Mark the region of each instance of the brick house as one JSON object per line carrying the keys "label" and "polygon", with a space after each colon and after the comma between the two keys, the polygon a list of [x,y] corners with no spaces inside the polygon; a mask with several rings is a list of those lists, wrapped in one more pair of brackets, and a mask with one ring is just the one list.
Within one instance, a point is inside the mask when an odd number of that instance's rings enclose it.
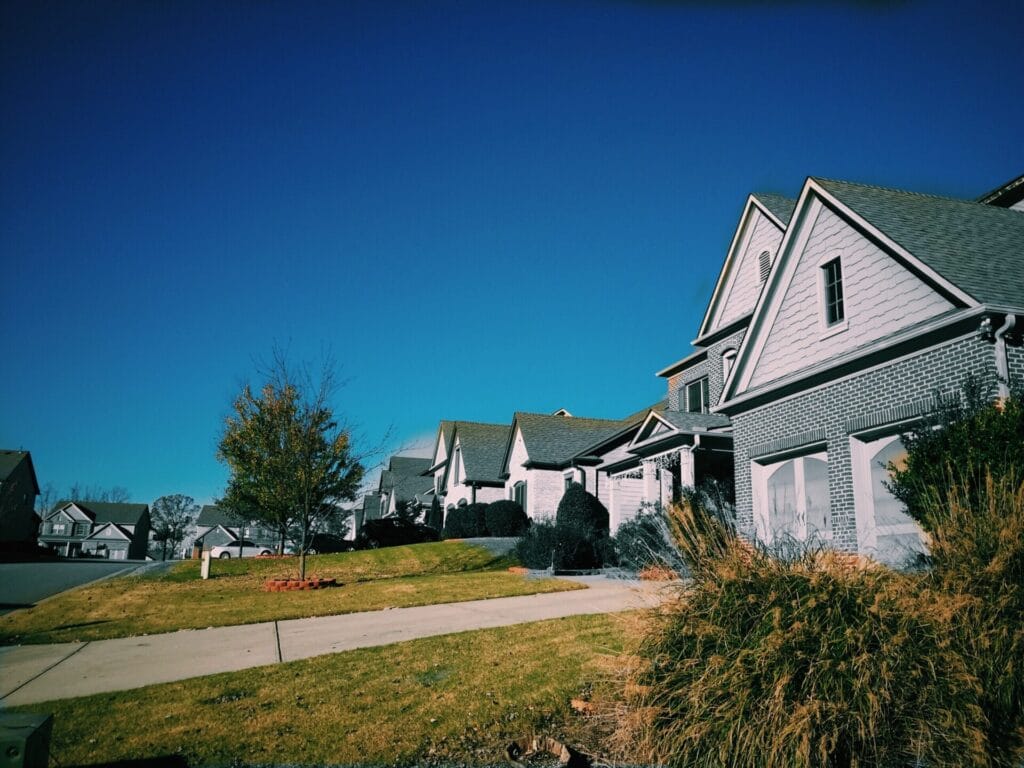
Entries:
{"label": "brick house", "polygon": [[423,475],[433,476],[435,490],[445,510],[473,503],[488,503],[505,498],[504,481],[501,476],[501,461],[509,430],[508,425],[461,421],[442,421],[439,426],[433,457]]}
{"label": "brick house", "polygon": [[15,544],[30,543],[35,540],[38,529],[38,519],[34,511],[35,500],[39,493],[39,487],[29,451],[0,450],[0,544]]}
{"label": "brick house", "polygon": [[40,526],[38,541],[40,545],[54,550],[62,557],[94,557],[141,560],[146,558],[150,529],[150,517],[148,505],[144,504],[80,501],[64,501],[58,503],[44,518]]}
{"label": "brick house", "polygon": [[970,374],[999,396],[1007,394],[1007,382],[1024,379],[1024,354],[1019,341],[1024,322],[1024,212],[1008,209],[1020,202],[1015,192],[991,196],[987,202],[955,200],[869,186],[808,178],[770,266],[712,412],[728,417],[732,426],[738,523],[743,533],[774,547],[822,541],[845,551],[866,553],[886,562],[901,563],[923,549],[920,531],[886,489],[886,465],[904,456],[899,434],[932,404],[934,391],[956,391]]}

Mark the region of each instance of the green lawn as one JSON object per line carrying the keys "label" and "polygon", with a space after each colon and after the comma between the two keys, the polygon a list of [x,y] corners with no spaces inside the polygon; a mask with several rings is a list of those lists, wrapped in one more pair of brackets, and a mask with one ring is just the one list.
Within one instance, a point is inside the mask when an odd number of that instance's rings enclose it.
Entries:
{"label": "green lawn", "polygon": [[496,558],[484,549],[454,542],[443,542],[310,557],[306,574],[337,578],[344,586],[312,591],[269,593],[261,590],[264,579],[295,574],[296,559],[247,559],[215,560],[211,579],[202,581],[196,560],[176,564],[167,572],[111,579],[61,595],[32,608],[0,616],[0,643],[45,643],[99,639],[372,610],[569,590],[582,587],[574,582],[551,579],[530,580],[507,572],[508,558]]}
{"label": "green lawn", "polygon": [[415,761],[500,764],[505,743],[538,729],[555,736],[571,735],[575,726],[567,704],[594,676],[598,659],[621,651],[625,625],[613,616],[584,616],[430,638],[122,692],[46,703],[19,709],[54,713],[52,756],[63,765],[95,764],[132,758],[185,755],[190,765],[265,764],[400,764]]}

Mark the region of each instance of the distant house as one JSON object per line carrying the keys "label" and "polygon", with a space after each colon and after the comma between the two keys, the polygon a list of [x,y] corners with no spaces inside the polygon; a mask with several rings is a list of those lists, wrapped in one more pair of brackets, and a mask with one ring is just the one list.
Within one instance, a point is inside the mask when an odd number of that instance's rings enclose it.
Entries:
{"label": "distant house", "polygon": [[884,561],[899,562],[924,548],[920,530],[886,488],[887,464],[900,462],[906,454],[899,434],[934,405],[933,392],[955,392],[970,374],[995,395],[1006,396],[1010,384],[1024,381],[1024,356],[1020,331],[1024,321],[1024,191],[1020,178],[978,201],[956,200],[870,186],[810,178],[805,183],[749,320],[746,332],[713,411],[730,418],[734,442],[737,518],[743,532],[770,546],[826,542],[842,550],[867,554]]}
{"label": "distant house", "polygon": [[441,428],[432,467],[439,482],[443,505],[446,510],[474,503],[487,503],[505,498],[504,482],[501,476],[501,461],[509,430],[509,426],[465,421],[444,422],[450,427],[449,445],[446,457],[439,460],[441,449]]}
{"label": "distant house", "polygon": [[196,535],[193,546],[193,556],[197,556],[203,551],[218,546],[228,545],[242,538],[252,541],[258,545],[269,547],[276,552],[280,542],[280,534],[269,528],[240,520],[224,509],[215,505],[204,505],[201,509],[196,521]]}
{"label": "distant house", "polygon": [[40,491],[29,451],[0,450],[0,544],[32,542],[36,537],[38,529],[38,519],[34,511],[35,500]]}
{"label": "distant house", "polygon": [[57,504],[43,519],[38,536],[39,544],[54,550],[62,557],[102,557],[110,559],[145,559],[150,531],[150,515],[148,505],[144,504],[79,501],[64,501]]}
{"label": "distant house", "polygon": [[433,487],[433,479],[424,476],[431,466],[431,459],[400,456],[392,456],[386,469],[382,471],[378,486],[382,516],[394,515],[400,504],[413,505],[418,511],[424,502],[429,506]]}

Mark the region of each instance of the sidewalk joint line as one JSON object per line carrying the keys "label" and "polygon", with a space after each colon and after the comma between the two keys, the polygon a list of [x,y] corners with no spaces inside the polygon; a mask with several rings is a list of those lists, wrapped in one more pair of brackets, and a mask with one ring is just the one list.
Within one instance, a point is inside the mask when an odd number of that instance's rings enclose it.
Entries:
{"label": "sidewalk joint line", "polygon": [[276,645],[277,663],[283,663],[280,638],[278,622],[279,621],[275,620],[274,625]]}
{"label": "sidewalk joint line", "polygon": [[9,691],[5,692],[0,698],[0,705],[7,698],[41,677],[51,670],[78,653],[93,641],[85,641],[69,653],[48,666],[44,669]]}

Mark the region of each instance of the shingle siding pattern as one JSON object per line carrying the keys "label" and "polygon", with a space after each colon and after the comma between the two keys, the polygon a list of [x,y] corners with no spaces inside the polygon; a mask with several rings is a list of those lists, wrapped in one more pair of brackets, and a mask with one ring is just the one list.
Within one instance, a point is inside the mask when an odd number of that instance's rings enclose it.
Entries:
{"label": "shingle siding pattern", "polygon": [[[762,352],[756,364],[749,386],[753,388],[859,347],[953,308],[950,303],[827,208],[822,206]],[[825,338],[821,318],[823,314],[819,293],[820,261],[834,254],[841,257],[843,288],[847,329]]]}
{"label": "shingle siding pattern", "polygon": [[730,286],[713,329],[724,326],[751,312],[754,308],[761,290],[759,258],[762,252],[768,251],[774,260],[783,236],[782,231],[762,213],[758,212],[753,215],[752,231],[748,242],[729,280]]}
{"label": "shingle siding pattern", "polygon": [[[960,389],[967,374],[973,374],[995,391],[994,347],[972,335],[802,394],[746,412],[733,414],[737,512],[739,527],[749,538],[754,536],[750,464],[755,452],[769,442],[823,429],[828,453],[828,476],[835,546],[847,551],[856,551],[857,543],[849,434],[859,421],[877,427],[888,418],[890,423],[898,423],[907,413],[918,411],[921,401],[931,397],[936,390],[946,392]],[[1018,353],[1013,364],[1016,376],[1024,375],[1024,361]],[[887,414],[882,419],[871,414]]]}

